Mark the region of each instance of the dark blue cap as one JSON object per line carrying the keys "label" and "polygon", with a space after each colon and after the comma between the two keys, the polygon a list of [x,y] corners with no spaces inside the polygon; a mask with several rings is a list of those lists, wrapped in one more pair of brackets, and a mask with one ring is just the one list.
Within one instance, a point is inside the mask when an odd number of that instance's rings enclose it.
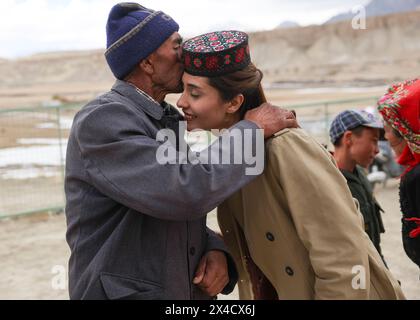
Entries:
{"label": "dark blue cap", "polygon": [[117,4],[111,9],[106,27],[107,41],[107,48],[105,56],[109,66],[116,78],[122,79],[130,73],[139,62],[147,57],[157,49],[175,32],[179,31],[179,26],[172,18],[161,11],[155,11],[144,7],[136,3],[125,2]]}

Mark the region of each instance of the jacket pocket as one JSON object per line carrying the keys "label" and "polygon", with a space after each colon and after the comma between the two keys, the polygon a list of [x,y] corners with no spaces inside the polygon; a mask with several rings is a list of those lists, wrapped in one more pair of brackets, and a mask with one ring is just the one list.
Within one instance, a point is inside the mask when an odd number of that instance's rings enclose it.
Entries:
{"label": "jacket pocket", "polygon": [[137,279],[131,277],[108,273],[100,273],[100,280],[103,288],[108,299],[113,300],[158,300],[163,298],[163,288],[158,284],[148,281]]}

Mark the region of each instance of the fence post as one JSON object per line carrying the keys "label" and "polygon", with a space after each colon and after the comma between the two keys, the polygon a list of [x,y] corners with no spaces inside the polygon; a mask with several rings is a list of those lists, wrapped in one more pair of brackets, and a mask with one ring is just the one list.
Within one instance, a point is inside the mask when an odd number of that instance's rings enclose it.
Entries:
{"label": "fence post", "polygon": [[60,170],[62,185],[61,191],[62,193],[62,198],[63,208],[65,204],[65,195],[64,188],[65,172],[64,163],[65,163],[63,155],[63,141],[62,137],[61,120],[60,106],[56,106],[56,116],[58,132],[59,143],[60,163]]}

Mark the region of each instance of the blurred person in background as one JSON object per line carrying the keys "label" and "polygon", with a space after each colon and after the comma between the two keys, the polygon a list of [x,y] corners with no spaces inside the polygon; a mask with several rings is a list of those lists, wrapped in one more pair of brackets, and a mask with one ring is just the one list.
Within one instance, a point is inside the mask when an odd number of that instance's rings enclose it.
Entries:
{"label": "blurred person in background", "polygon": [[401,176],[399,191],[400,199],[400,205],[402,213],[402,238],[404,249],[408,257],[416,264],[420,267],[420,79],[415,79],[396,84],[390,87],[387,92],[378,102],[378,109],[384,120],[385,136],[393,150],[397,161],[400,165],[404,166],[405,170]]}
{"label": "blurred person in background", "polygon": [[330,128],[330,138],[335,149],[333,154],[339,168],[346,180],[353,197],[358,201],[360,210],[364,219],[364,225],[365,231],[369,236],[384,261],[380,244],[381,241],[380,234],[385,232],[381,214],[383,211],[373,194],[373,189],[365,174],[365,169],[371,165],[379,151],[378,142],[383,125],[374,115],[365,111],[351,110],[345,110],[337,115],[333,121]]}

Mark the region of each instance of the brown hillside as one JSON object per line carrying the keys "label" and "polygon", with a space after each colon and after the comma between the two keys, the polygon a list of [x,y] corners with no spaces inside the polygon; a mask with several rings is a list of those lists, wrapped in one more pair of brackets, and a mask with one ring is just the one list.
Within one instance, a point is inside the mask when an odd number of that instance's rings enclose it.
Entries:
{"label": "brown hillside", "polygon": [[366,30],[354,30],[350,21],[318,26],[312,26],[300,28],[282,29],[266,32],[260,32],[251,35],[251,45],[253,52],[253,58],[257,65],[265,71],[267,78],[271,81],[352,81],[359,79],[368,81],[383,82],[387,83],[399,79],[416,76],[420,74],[420,12],[415,10],[414,12],[369,18]]}
{"label": "brown hillside", "polygon": [[[350,21],[318,26],[311,26],[300,28],[280,29],[250,34],[250,39],[253,61],[265,72],[265,82],[291,82],[334,85],[351,84],[370,85],[383,84],[420,75],[420,11],[370,18],[369,17],[366,30],[353,30]],[[85,100],[108,89],[114,80],[106,64],[102,50],[44,53],[14,60],[0,60],[0,101],[3,106],[20,105],[30,105],[52,99],[62,101]]]}

